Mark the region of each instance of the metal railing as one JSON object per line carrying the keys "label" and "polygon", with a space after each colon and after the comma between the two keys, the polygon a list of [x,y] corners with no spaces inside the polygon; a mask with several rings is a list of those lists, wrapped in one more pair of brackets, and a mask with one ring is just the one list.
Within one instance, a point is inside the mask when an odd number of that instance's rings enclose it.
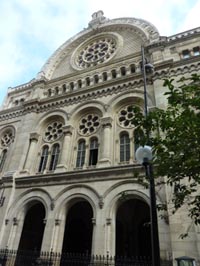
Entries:
{"label": "metal railing", "polygon": [[[150,258],[140,256],[132,257],[118,257],[95,255],[79,254],[63,253],[49,252],[27,251],[14,250],[4,249],[0,249],[0,266],[153,266]],[[170,266],[170,262],[161,263],[161,265]]]}

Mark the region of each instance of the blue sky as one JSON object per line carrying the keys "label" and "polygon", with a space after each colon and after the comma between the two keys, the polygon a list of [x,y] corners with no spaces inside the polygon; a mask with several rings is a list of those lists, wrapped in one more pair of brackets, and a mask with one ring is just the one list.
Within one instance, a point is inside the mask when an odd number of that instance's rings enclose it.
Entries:
{"label": "blue sky", "polygon": [[103,10],[104,14],[107,18],[132,17],[144,19],[155,25],[162,36],[168,36],[200,26],[199,12],[200,8],[200,0],[125,0],[121,1],[111,0],[18,0],[0,0],[0,104],[2,103],[7,91],[7,87],[13,87],[27,82],[34,78],[48,59],[56,49],[68,39],[76,34],[82,29],[87,27],[93,13],[99,10]]}

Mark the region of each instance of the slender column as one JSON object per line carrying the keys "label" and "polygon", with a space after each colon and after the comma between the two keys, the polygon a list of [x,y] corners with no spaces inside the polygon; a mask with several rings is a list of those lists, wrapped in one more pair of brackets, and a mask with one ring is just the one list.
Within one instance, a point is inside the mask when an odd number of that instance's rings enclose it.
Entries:
{"label": "slender column", "polygon": [[31,173],[32,173],[33,168],[34,166],[33,162],[33,158],[36,159],[34,158],[36,153],[35,150],[36,152],[37,141],[38,143],[39,134],[35,132],[34,132],[30,134],[30,141],[28,153],[25,164],[25,168],[24,166],[26,172]]}
{"label": "slender column", "polygon": [[103,130],[103,145],[101,150],[100,159],[98,164],[100,167],[109,166],[111,163],[111,134],[112,122],[112,118],[110,117],[105,117],[101,119],[102,126]]}
{"label": "slender column", "polygon": [[70,168],[70,153],[72,149],[71,148],[72,143],[71,139],[72,137],[73,127],[70,125],[66,125],[68,126],[64,126],[63,129],[64,137],[62,149],[61,153],[60,162],[57,166],[55,172],[61,172],[65,171]]}

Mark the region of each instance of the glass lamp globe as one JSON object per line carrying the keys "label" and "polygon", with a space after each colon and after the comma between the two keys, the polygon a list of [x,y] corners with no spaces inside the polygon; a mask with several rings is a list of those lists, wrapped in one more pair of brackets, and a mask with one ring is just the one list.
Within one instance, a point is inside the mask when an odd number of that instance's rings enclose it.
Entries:
{"label": "glass lamp globe", "polygon": [[135,154],[137,162],[141,164],[142,164],[146,161],[148,161],[152,160],[153,157],[152,152],[152,148],[150,146],[144,145],[146,146],[141,146],[136,150],[136,154]]}

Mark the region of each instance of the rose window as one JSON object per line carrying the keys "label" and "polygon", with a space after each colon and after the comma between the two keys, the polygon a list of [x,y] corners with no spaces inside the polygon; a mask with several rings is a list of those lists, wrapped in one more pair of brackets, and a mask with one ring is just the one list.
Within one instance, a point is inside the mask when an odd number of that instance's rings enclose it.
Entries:
{"label": "rose window", "polygon": [[97,64],[102,63],[106,61],[113,55],[117,48],[116,41],[112,38],[101,38],[103,39],[99,39],[90,43],[80,52],[78,56],[77,61],[78,66],[84,68],[97,65]]}
{"label": "rose window", "polygon": [[134,117],[133,107],[131,106],[127,106],[120,110],[118,120],[120,125],[127,128],[127,127],[132,128],[130,127],[134,127],[133,119]]}
{"label": "rose window", "polygon": [[14,137],[12,131],[8,131],[4,133],[1,138],[1,145],[4,147],[9,146],[11,143]]}
{"label": "rose window", "polygon": [[79,133],[83,135],[89,135],[95,132],[98,128],[100,124],[99,117],[98,115],[90,114],[85,116],[80,120],[79,129]]}
{"label": "rose window", "polygon": [[48,125],[44,134],[44,140],[50,142],[52,142],[58,139],[62,136],[63,132],[63,128],[62,130],[63,124],[60,122],[52,122],[52,123]]}

